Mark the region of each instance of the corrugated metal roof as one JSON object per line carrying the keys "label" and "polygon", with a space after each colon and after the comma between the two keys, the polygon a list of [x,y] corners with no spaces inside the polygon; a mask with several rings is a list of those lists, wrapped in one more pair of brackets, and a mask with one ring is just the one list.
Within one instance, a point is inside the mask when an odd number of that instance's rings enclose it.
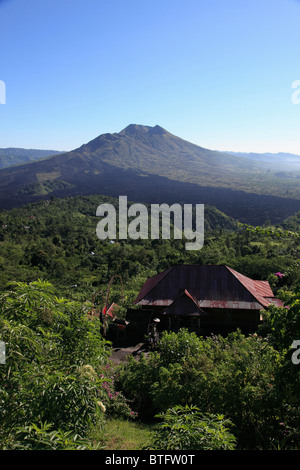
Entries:
{"label": "corrugated metal roof", "polygon": [[119,309],[119,307],[116,303],[112,303],[110,307],[109,307],[105,313],[105,315],[110,316],[112,318],[116,317]]}
{"label": "corrugated metal roof", "polygon": [[173,268],[169,268],[163,272],[156,275],[147,279],[137,297],[135,301],[136,304],[138,302],[145,297],[148,293],[162,278],[168,274],[168,272]]}
{"label": "corrugated metal roof", "polygon": [[176,265],[161,273],[148,279],[137,297],[135,303],[139,305],[158,306],[168,306],[187,289],[197,305],[201,308],[251,309],[259,310],[269,306],[271,303],[276,302],[279,306],[280,300],[275,299],[268,281],[261,281],[253,280],[232,269],[225,265]]}
{"label": "corrugated metal roof", "polygon": [[206,314],[199,306],[187,290],[186,290],[174,300],[163,312],[163,314],[170,315],[198,316],[202,316]]}
{"label": "corrugated metal roof", "polygon": [[231,268],[227,267],[232,273],[245,287],[264,307],[268,306],[270,302],[265,297],[272,297],[273,293],[269,284],[268,281],[261,281],[253,280],[240,273],[239,273]]}

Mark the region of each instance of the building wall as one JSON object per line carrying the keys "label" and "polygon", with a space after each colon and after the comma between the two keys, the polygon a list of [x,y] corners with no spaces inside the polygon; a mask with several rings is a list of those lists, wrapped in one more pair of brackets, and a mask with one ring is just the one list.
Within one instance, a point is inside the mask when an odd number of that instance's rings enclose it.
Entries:
{"label": "building wall", "polygon": [[208,336],[212,334],[221,334],[225,335],[239,328],[244,334],[255,333],[260,322],[260,310],[224,309],[205,309],[207,315],[199,317],[195,316],[179,315],[163,315],[161,306],[149,309],[140,309],[130,312],[127,319],[132,322],[139,325],[140,334],[147,334],[149,326],[155,317],[159,318],[158,330],[161,332],[165,330],[176,331],[183,327],[201,336]]}
{"label": "building wall", "polygon": [[260,322],[260,311],[258,310],[223,309],[206,309],[208,316],[201,318],[201,329],[206,331],[210,333],[216,333],[216,334],[224,332],[234,331],[238,328],[245,333],[250,333],[256,331]]}

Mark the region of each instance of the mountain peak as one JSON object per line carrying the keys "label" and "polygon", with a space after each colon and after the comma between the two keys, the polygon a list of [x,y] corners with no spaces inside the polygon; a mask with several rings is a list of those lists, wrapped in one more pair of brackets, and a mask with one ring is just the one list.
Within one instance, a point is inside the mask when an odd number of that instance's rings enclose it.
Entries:
{"label": "mountain peak", "polygon": [[158,125],[153,126],[155,127],[140,125],[134,124],[130,124],[124,129],[119,133],[122,135],[126,135],[130,136],[143,133],[143,134],[147,133],[148,134],[167,134],[167,131]]}

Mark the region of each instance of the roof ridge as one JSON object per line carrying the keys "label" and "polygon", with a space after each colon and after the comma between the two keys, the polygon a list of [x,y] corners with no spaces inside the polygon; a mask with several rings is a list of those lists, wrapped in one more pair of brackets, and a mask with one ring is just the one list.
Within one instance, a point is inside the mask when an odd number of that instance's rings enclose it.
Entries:
{"label": "roof ridge", "polygon": [[189,292],[186,288],[164,309],[164,313],[170,308],[171,308],[173,304],[177,302],[181,297],[186,296],[193,302],[196,307],[202,314],[206,315],[206,312],[202,309],[198,303]]}
{"label": "roof ridge", "polygon": [[[261,305],[265,307],[269,305],[270,304],[263,295],[260,295],[257,291],[255,287],[255,283],[259,281],[257,281],[252,279],[245,275],[238,272],[232,268],[231,268],[226,265],[227,268],[236,278],[244,287]],[[249,284],[252,284],[247,286],[243,281],[243,279],[246,279]],[[268,281],[263,281],[268,283],[269,285]]]}
{"label": "roof ridge", "polygon": [[[147,279],[135,300],[134,303],[138,302],[150,292],[154,289],[153,288],[157,286],[166,275],[173,270],[175,266],[172,266],[161,273],[157,273],[157,274],[148,278]],[[157,282],[153,284],[152,283],[148,289],[147,288],[147,284],[149,285],[151,281],[155,279],[156,277],[159,278]]]}
{"label": "roof ridge", "polygon": [[188,296],[195,304],[199,310],[203,311],[199,304],[198,303],[186,288],[185,288],[184,292],[180,295],[184,295],[184,294]]}

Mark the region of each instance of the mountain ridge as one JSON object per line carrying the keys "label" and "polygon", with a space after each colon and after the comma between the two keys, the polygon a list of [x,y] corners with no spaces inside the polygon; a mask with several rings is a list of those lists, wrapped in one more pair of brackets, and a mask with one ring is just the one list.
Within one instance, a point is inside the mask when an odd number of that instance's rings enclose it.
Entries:
{"label": "mountain ridge", "polygon": [[[229,164],[233,164],[241,168],[254,169],[257,165],[253,162],[248,161],[243,158],[231,155],[227,153],[210,150],[182,139],[174,135],[157,125],[153,127],[135,124],[131,124],[118,133],[108,134],[102,134],[89,142],[72,151],[74,153],[93,153],[95,157],[99,156],[99,148],[101,153],[101,160],[110,164],[116,164],[116,156],[119,164],[126,168],[133,162],[130,159],[130,155],[127,154],[126,164],[117,157],[122,153],[125,154],[129,144],[131,147],[131,153],[138,157],[138,152],[142,155],[146,155],[153,158],[157,157],[162,157],[166,160],[175,153],[177,157],[189,159],[189,161],[199,165],[205,160],[205,164],[209,164],[212,166],[212,158],[215,165],[222,163],[223,169]],[[169,163],[175,163],[179,169],[183,169],[181,160],[176,161],[173,157]],[[134,168],[144,171],[145,166],[135,166],[139,159],[134,160]],[[168,166],[166,174],[161,166],[161,176],[169,176],[170,170]],[[151,166],[146,170],[151,172],[153,168],[153,160]],[[141,163],[146,164],[145,159]]]}
{"label": "mountain ridge", "polygon": [[122,194],[128,195],[132,201],[151,203],[174,202],[183,203],[203,203],[213,205],[230,216],[246,221],[247,215],[252,214],[251,222],[268,218],[288,216],[300,209],[300,179],[294,178],[277,177],[275,173],[266,170],[265,164],[223,152],[206,149],[175,136],[158,125],[152,127],[135,124],[130,124],[119,132],[102,134],[73,150],[18,166],[0,170],[0,209],[6,209],[47,198],[80,195],[101,194],[115,197]]}
{"label": "mountain ridge", "polygon": [[234,155],[254,161],[258,161],[264,163],[268,165],[272,165],[272,168],[284,169],[288,171],[297,170],[299,171],[300,167],[300,155],[284,152],[273,153],[267,152],[263,153],[251,152],[228,152],[232,155]]}
{"label": "mountain ridge", "polygon": [[44,158],[62,153],[64,153],[63,151],[49,150],[33,149],[29,149],[13,147],[9,147],[7,148],[0,148],[0,169],[12,166],[26,163]]}

